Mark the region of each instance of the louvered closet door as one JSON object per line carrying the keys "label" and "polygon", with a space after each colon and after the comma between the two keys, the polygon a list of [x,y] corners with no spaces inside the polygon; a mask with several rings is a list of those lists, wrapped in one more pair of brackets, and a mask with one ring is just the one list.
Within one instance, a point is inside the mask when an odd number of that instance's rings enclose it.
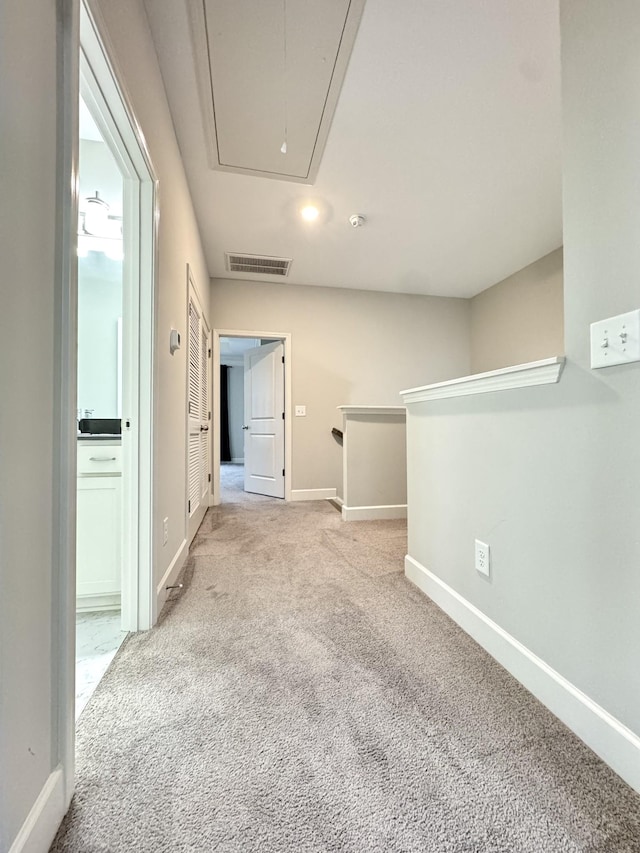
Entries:
{"label": "louvered closet door", "polygon": [[200,490],[200,503],[208,506],[210,464],[211,456],[211,441],[210,437],[211,415],[211,334],[204,323],[201,323],[200,340],[201,375],[200,424],[200,465],[201,469]]}
{"label": "louvered closet door", "polygon": [[201,522],[208,505],[210,458],[210,332],[203,317],[195,296],[191,294],[189,302],[188,399],[188,489],[187,500],[189,539],[192,538]]}

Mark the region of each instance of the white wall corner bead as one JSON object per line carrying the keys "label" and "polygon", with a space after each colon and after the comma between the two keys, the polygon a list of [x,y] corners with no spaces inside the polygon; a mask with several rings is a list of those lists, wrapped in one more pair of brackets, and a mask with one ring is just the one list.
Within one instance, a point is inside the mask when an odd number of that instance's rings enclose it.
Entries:
{"label": "white wall corner bead", "polygon": [[541,360],[507,367],[483,373],[471,375],[447,381],[401,391],[401,395],[406,405],[434,400],[479,394],[502,390],[522,388],[536,385],[553,384],[558,383],[564,367],[565,359],[562,355]]}

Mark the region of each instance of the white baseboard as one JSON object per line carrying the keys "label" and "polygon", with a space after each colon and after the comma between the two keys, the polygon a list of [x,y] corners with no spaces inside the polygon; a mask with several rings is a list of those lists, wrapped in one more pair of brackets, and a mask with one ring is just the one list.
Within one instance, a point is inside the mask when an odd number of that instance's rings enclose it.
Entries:
{"label": "white baseboard", "polygon": [[62,768],[58,766],[49,776],[16,837],[9,849],[9,853],[42,853],[49,849],[66,812],[64,793],[64,780]]}
{"label": "white baseboard", "polygon": [[291,501],[309,501],[320,500],[335,499],[336,495],[336,488],[321,488],[319,489],[291,490]]}
{"label": "white baseboard", "polygon": [[640,793],[640,738],[628,728],[498,625],[408,554],[405,559],[405,575],[446,613],[565,724],[634,789]]}
{"label": "white baseboard", "polygon": [[244,464],[244,458],[236,458],[232,457],[231,462],[233,464]]}
{"label": "white baseboard", "polygon": [[157,587],[156,593],[157,599],[157,606],[156,613],[159,615],[166,601],[168,594],[166,587],[175,583],[188,554],[188,544],[186,538],[182,543],[166,571]]}
{"label": "white baseboard", "polygon": [[109,594],[101,594],[79,595],[76,599],[76,612],[87,612],[112,610],[121,608],[121,593],[113,593]]}
{"label": "white baseboard", "polygon": [[391,519],[401,519],[407,517],[407,505],[396,505],[364,506],[350,507],[342,504],[342,516],[344,521],[378,520]]}
{"label": "white baseboard", "polygon": [[335,504],[336,504],[341,510],[344,505],[344,501],[343,501],[342,497],[336,495],[336,497],[332,499]]}

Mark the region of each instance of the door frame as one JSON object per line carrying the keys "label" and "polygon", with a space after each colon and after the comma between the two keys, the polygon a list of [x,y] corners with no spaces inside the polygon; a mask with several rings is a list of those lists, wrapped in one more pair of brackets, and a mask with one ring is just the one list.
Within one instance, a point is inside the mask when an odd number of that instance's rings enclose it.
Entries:
{"label": "door frame", "polygon": [[56,414],[54,428],[54,532],[52,618],[52,727],[54,734],[54,755],[63,776],[65,812],[70,802],[75,785],[75,686],[77,427],[77,313],[78,297],[77,256],[79,125],[79,96],[81,88],[81,62],[90,68],[117,134],[122,137],[131,164],[135,167],[139,189],[134,202],[141,222],[138,239],[128,241],[135,251],[133,271],[140,283],[135,295],[135,334],[129,337],[139,355],[137,377],[131,391],[132,410],[122,412],[130,421],[131,448],[128,505],[136,508],[138,521],[130,554],[138,569],[128,581],[131,604],[128,624],[135,630],[149,628],[155,621],[157,604],[152,581],[154,539],[152,526],[154,453],[153,434],[157,366],[154,357],[158,232],[158,182],[142,132],[137,123],[130,98],[115,65],[97,0],[58,0],[59,47],[57,196],[61,213],[57,223],[56,238],[57,253],[55,335]]}
{"label": "door frame", "polygon": [[213,328],[213,361],[212,365],[213,403],[213,506],[221,504],[220,485],[220,398],[220,338],[229,337],[281,340],[284,344],[285,418],[285,432],[284,436],[285,448],[285,501],[291,501],[292,485],[292,392],[291,369],[292,360],[291,333],[259,330],[230,330]]}
{"label": "door frame", "polygon": [[[203,503],[203,511],[198,513],[198,517],[195,522],[191,521],[189,506],[189,405],[190,327],[189,312],[190,302],[194,301],[202,322],[207,332],[208,347],[213,351],[211,326],[206,313],[203,308],[199,289],[196,283],[191,265],[187,263],[187,293],[185,323],[186,369],[185,430],[186,441],[185,446],[185,469],[187,473],[185,488],[185,541],[190,544],[203,520],[208,507],[213,505],[212,448],[213,413],[209,419],[208,442],[208,455],[209,463],[207,475],[211,475],[208,485],[206,503]],[[212,397],[213,391],[213,369],[212,356],[207,359],[208,367],[212,374],[205,379],[209,403],[213,411]]]}
{"label": "door frame", "polygon": [[150,628],[153,621],[151,535],[152,475],[153,371],[155,234],[156,224],[155,198],[157,183],[147,150],[141,146],[132,129],[132,122],[91,11],[91,3],[85,0],[86,15],[81,12],[80,30],[81,46],[80,71],[80,91],[123,176],[123,238],[126,248],[122,279],[123,308],[122,397],[122,527],[121,613],[123,630],[132,631]]}

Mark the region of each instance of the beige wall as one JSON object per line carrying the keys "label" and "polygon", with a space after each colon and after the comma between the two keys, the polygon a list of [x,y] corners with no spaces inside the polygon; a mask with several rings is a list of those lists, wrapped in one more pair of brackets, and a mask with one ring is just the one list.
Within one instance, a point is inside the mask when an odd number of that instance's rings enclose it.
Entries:
{"label": "beige wall", "polygon": [[[562,0],[564,179],[563,197],[565,321],[567,365],[559,384],[418,404],[408,417],[409,473],[409,554],[633,732],[640,737],[640,681],[638,674],[640,575],[640,488],[640,363],[591,371],[589,357],[589,323],[639,307],[637,280],[640,263],[640,194],[638,180],[640,135],[638,34],[640,30],[640,5],[634,0],[604,4],[597,0]],[[491,545],[492,575],[490,583],[474,570],[475,537]],[[640,790],[638,751],[629,740],[627,770]]]}
{"label": "beige wall", "polygon": [[[155,464],[154,538],[156,557],[154,564],[155,582],[159,581],[180,549],[186,535],[186,362],[188,351],[186,343],[172,356],[169,351],[169,334],[172,327],[181,331],[183,343],[187,341],[187,263],[191,265],[203,310],[208,313],[209,281],[190,195],[152,39],[141,0],[100,0],[99,7],[105,22],[109,48],[145,138],[159,183],[159,225],[156,357],[157,383],[155,430]],[[169,541],[165,547],[162,543],[162,521],[169,518]]]}
{"label": "beige wall", "polygon": [[55,765],[52,677],[53,517],[54,344],[53,319],[55,313],[56,133],[56,4],[30,0],[4,0],[0,5],[0,93],[2,135],[0,211],[1,298],[0,325],[3,349],[0,359],[0,624],[0,851],[7,851]]}
{"label": "beige wall", "polygon": [[214,328],[233,330],[287,332],[292,334],[292,370],[293,404],[306,404],[307,417],[293,419],[293,489],[338,488],[342,478],[342,449],[331,435],[331,427],[342,428],[342,418],[336,407],[345,404],[400,405],[399,391],[425,381],[434,382],[467,374],[469,370],[469,308],[467,300],[378,293],[339,289],[214,279],[211,288],[211,317]]}
{"label": "beige wall", "polygon": [[[5,357],[0,359],[0,585],[0,853],[8,851],[60,759],[56,736],[62,702],[56,695],[58,661],[52,654],[52,639],[57,636],[57,567],[53,562],[58,483],[54,481],[54,462],[59,448],[54,441],[55,403],[61,392],[53,374],[56,356],[55,325],[60,306],[56,298],[56,230],[60,209],[71,188],[61,187],[62,197],[56,197],[57,153],[57,7],[73,5],[35,0],[4,0],[0,5],[0,96],[3,130],[0,246],[2,301],[0,320]],[[159,270],[157,301],[157,376],[154,521],[156,547],[163,516],[172,520],[169,546],[156,548],[155,579],[161,577],[183,540],[186,489],[185,448],[186,348],[172,359],[167,351],[170,326],[186,331],[186,262],[193,264],[203,303],[208,306],[209,284],[184,173],[144,12],[139,0],[105,0],[100,3],[117,66],[145,136],[160,183]],[[46,850],[46,833],[63,814],[62,790],[58,785],[45,803],[40,844]]]}
{"label": "beige wall", "polygon": [[476,373],[564,354],[563,304],[563,249],[559,249],[482,292],[470,300],[471,361],[471,372]]}

